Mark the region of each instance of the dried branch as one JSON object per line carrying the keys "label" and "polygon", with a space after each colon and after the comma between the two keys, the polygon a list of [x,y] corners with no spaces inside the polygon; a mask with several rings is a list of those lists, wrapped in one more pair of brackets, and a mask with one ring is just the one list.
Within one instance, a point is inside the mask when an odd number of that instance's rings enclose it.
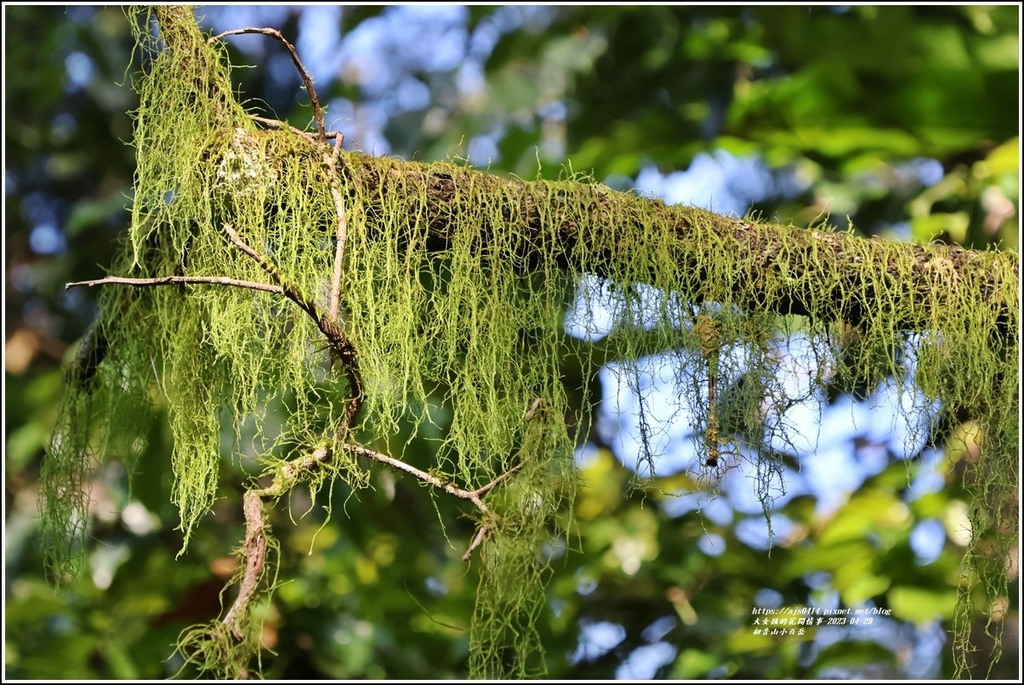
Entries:
{"label": "dried branch", "polygon": [[114,284],[128,285],[142,287],[178,284],[205,284],[237,287],[265,292],[281,294],[283,290],[280,286],[241,280],[227,277],[177,276],[172,276],[149,278],[128,278],[112,276],[108,276],[100,279],[72,282],[65,285],[65,290],[77,287],[89,287],[101,285]]}
{"label": "dried branch", "polygon": [[473,552],[482,542],[490,529],[486,524],[480,526],[473,540],[461,558],[463,562],[467,562],[471,557]]}
{"label": "dried branch", "polygon": [[[258,123],[274,128],[284,129],[294,134],[299,135],[311,140],[319,138],[319,135],[304,131],[285,122],[252,114],[248,114],[249,118]],[[330,139],[343,138],[343,133],[336,131],[326,131],[326,138]]]}
{"label": "dried branch", "polygon": [[341,195],[340,182],[337,166],[343,140],[343,136],[335,136],[333,151],[329,154],[324,151],[324,159],[331,171],[330,188],[338,219],[336,239],[336,250],[328,315],[333,321],[337,321],[340,307],[340,290],[344,252],[347,235],[347,215]]}
{"label": "dried branch", "polygon": [[492,514],[481,498],[485,494],[501,482],[519,470],[521,465],[516,465],[484,486],[472,491],[463,489],[446,482],[435,476],[398,459],[379,453],[359,445],[345,444],[343,449],[359,456],[379,462],[414,476],[422,482],[440,489],[452,496],[472,502],[482,514],[483,520],[472,542],[462,557],[462,561],[468,561],[474,551],[482,542],[486,535],[491,529]]}
{"label": "dried branch", "polygon": [[295,48],[277,29],[265,28],[245,27],[247,28],[229,30],[215,36],[210,37],[207,42],[211,44],[222,38],[232,35],[251,34],[262,34],[276,39],[284,45],[289,52],[306,88],[317,124],[321,144],[326,145],[327,135],[322,109],[318,101],[312,80],[299,58]]}

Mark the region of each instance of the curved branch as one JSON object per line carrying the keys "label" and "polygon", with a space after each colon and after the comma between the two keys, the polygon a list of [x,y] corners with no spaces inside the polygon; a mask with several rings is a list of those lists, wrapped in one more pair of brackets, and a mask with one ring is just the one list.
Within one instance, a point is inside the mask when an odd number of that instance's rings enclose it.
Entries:
{"label": "curved branch", "polygon": [[245,617],[255,599],[265,572],[267,553],[269,542],[266,532],[266,524],[261,491],[250,490],[243,496],[243,507],[246,529],[246,535],[241,552],[244,565],[241,575],[239,592],[227,613],[222,620],[222,624],[240,641],[245,638],[243,628]]}
{"label": "curved branch", "polygon": [[274,38],[283,44],[289,52],[294,63],[306,88],[317,125],[320,143],[326,146],[327,136],[323,113],[314,88],[312,80],[301,61],[294,46],[278,30],[270,28],[262,28],[249,27],[245,28],[229,30],[208,38],[207,43],[211,44],[227,36],[246,34],[261,34]]}

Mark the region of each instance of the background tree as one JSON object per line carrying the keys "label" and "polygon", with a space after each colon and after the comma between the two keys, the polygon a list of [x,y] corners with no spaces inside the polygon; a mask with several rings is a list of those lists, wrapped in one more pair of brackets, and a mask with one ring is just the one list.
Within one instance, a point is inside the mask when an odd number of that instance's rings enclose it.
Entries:
{"label": "background tree", "polygon": [[[456,16],[447,27],[474,39],[458,70],[434,63],[426,73],[367,80],[362,100],[370,111],[412,81],[428,82],[437,98],[389,119],[386,140],[403,140],[424,159],[447,155],[463,137],[471,160],[496,145],[502,166],[532,176],[539,142],[554,175],[562,153],[614,184],[654,178],[648,159],[674,169],[703,149],[763,150],[779,188],[802,189],[802,197],[757,203],[764,213],[784,212],[787,206],[815,207],[806,220],[820,220],[822,209],[811,198],[847,199],[856,226],[882,229],[903,218],[925,239],[935,233],[977,247],[992,239],[1016,240],[1016,119],[1016,29],[1009,8],[854,10],[846,12],[779,7],[768,13],[719,7],[694,16],[684,9],[536,11],[517,17],[513,11],[476,7]],[[944,535],[949,551],[930,564],[908,565],[920,525],[949,514],[966,495],[951,487],[923,498],[904,497],[907,468],[896,462],[864,480],[836,515],[816,517],[807,496],[791,499],[780,511],[817,543],[811,548],[777,545],[769,559],[743,540],[744,515],[731,511],[722,523],[671,507],[673,499],[618,495],[637,457],[611,438],[612,452],[599,446],[583,476],[595,487],[577,500],[580,541],[549,583],[553,610],[541,629],[552,675],[608,675],[654,664],[675,676],[832,673],[860,657],[876,667],[891,653],[864,630],[838,657],[827,649],[827,637],[767,645],[750,636],[749,599],[731,607],[721,597],[749,598],[769,587],[783,604],[806,604],[809,596],[836,590],[845,605],[871,599],[909,622],[948,618],[949,575],[958,555],[954,534]],[[300,630],[298,638],[279,642],[267,674],[402,675],[461,673],[473,583],[430,523],[434,517],[400,480],[391,499],[362,493],[321,532],[315,513],[300,521],[280,573],[296,581],[279,589],[264,628],[267,643]],[[90,534],[114,541],[91,555],[92,582],[54,599],[31,575],[19,575],[8,585],[7,634],[26,638],[8,650],[8,667],[31,675],[34,657],[51,669],[59,652],[71,673],[153,674],[182,626],[216,615],[219,580],[202,582],[230,565],[214,560],[241,539],[240,486],[224,488],[216,523],[198,527],[187,558],[171,562],[177,547],[161,422],[156,422],[129,501],[116,464],[106,466],[93,488],[106,485],[113,515],[100,509]],[[11,116],[38,99],[11,97],[18,82],[8,80],[8,131],[23,130],[7,147],[19,205],[24,230],[8,222],[8,262],[7,409],[8,483],[29,479],[53,415],[30,410],[54,405],[56,370],[27,364],[60,350],[53,322],[68,321],[67,340],[91,317],[54,317],[76,305],[56,296],[69,271],[46,286],[46,271],[78,259],[73,226],[81,226],[86,246],[104,247],[95,237],[115,228],[128,173],[106,163],[103,174],[89,172],[87,163],[110,155],[52,155],[44,168],[87,179],[108,178],[109,187],[94,191],[102,202],[52,203],[58,187],[23,147],[47,138],[64,152],[102,144],[82,126],[85,114]],[[81,81],[89,74],[70,25],[86,44],[91,30],[108,39],[127,28],[119,14],[80,8],[85,24],[48,22],[71,75]],[[491,96],[483,110],[457,86],[494,34],[501,36],[486,65]],[[264,98],[278,114],[305,100],[289,74]],[[8,532],[30,531],[31,489],[21,504],[9,498]],[[836,55],[802,54],[801,36],[833,35]],[[9,546],[8,572],[34,562],[31,544]],[[663,74],[688,74],[687,89],[644,82],[664,64]],[[693,469],[662,478],[660,489],[695,489]],[[31,23],[44,8],[12,8],[7,27],[14,36],[18,18]],[[397,7],[378,17],[343,16],[365,27],[403,13]],[[893,442],[866,434],[852,446],[861,457],[873,439],[898,452]],[[225,461],[225,482],[240,482],[247,469]],[[360,88],[341,82],[329,92],[341,103]],[[719,535],[727,550],[716,557],[699,543]],[[936,166],[919,155],[947,164],[940,182],[924,186]],[[353,136],[373,142],[373,132],[356,117]],[[902,501],[911,519],[865,516],[898,509]],[[727,568],[761,568],[763,577],[731,576]],[[880,555],[882,563],[867,570],[848,562]],[[952,449],[941,455],[952,463],[978,458]],[[955,423],[937,428],[941,438],[972,427]],[[305,127],[311,113],[299,105],[292,121]],[[690,144],[695,128],[706,143],[675,145],[681,132]],[[25,84],[58,84],[59,76],[28,79]],[[61,105],[75,107],[75,79]],[[865,35],[877,40],[874,50],[862,50]],[[641,35],[650,37],[633,50],[627,41]],[[508,29],[524,18],[533,31]],[[281,56],[267,46],[266,65]],[[904,47],[906,62],[887,53]]]}

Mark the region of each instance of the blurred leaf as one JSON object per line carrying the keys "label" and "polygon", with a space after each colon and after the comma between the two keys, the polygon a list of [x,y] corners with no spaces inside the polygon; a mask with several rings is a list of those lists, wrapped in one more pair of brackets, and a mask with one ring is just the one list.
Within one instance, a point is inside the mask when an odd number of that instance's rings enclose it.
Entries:
{"label": "blurred leaf", "polygon": [[952,588],[936,589],[930,589],[906,586],[891,587],[887,594],[888,603],[894,617],[922,625],[939,620],[946,620],[952,618],[957,596],[956,590]]}
{"label": "blurred leaf", "polygon": [[127,196],[130,189],[126,188],[121,194],[116,192],[96,200],[84,200],[75,204],[65,225],[65,230],[68,235],[75,235],[92,226],[122,215],[130,207],[131,201]]}
{"label": "blurred leaf", "polygon": [[841,667],[845,668],[869,666],[880,664],[896,664],[896,656],[887,648],[877,642],[865,640],[842,640],[821,650],[815,659],[808,673],[808,677],[821,677],[826,669]]}
{"label": "blurred leaf", "polygon": [[702,652],[692,649],[686,649],[681,652],[676,659],[670,672],[667,677],[671,679],[686,680],[700,678],[706,675],[720,663],[715,655]]}

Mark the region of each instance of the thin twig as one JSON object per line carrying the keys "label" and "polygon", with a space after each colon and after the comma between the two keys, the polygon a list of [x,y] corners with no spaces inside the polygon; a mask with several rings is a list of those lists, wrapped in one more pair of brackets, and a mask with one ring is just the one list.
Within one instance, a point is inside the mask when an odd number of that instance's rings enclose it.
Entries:
{"label": "thin twig", "polygon": [[289,52],[296,67],[305,85],[317,124],[318,131],[321,144],[326,145],[327,136],[323,113],[317,98],[311,78],[301,62],[294,46],[276,29],[248,27],[244,28],[229,30],[208,39],[208,45],[220,39],[230,35],[253,34],[262,34],[276,39],[282,43]]}
{"label": "thin twig", "polygon": [[343,140],[343,136],[336,136],[334,140],[334,146],[332,154],[324,153],[325,162],[331,171],[330,188],[338,219],[336,241],[336,250],[329,309],[328,313],[332,321],[337,321],[340,307],[340,286],[345,245],[347,237],[347,213],[344,207],[341,195],[337,166]]}
{"label": "thin twig", "polygon": [[473,552],[483,541],[490,528],[486,525],[481,525],[478,530],[473,540],[461,558],[463,562],[468,562],[471,557]]}
{"label": "thin twig", "polygon": [[472,492],[472,494],[479,498],[483,496],[501,482],[515,473],[521,468],[522,464],[517,464],[490,482]]}
{"label": "thin twig", "polygon": [[[263,117],[253,114],[248,114],[249,118],[254,121],[267,126],[275,128],[286,129],[292,133],[309,138],[318,138],[319,134],[302,130],[287,123],[278,120]],[[326,131],[326,138],[330,139],[334,139],[344,136],[340,131]]]}
{"label": "thin twig", "polygon": [[128,278],[112,276],[108,276],[101,279],[73,282],[65,284],[65,289],[70,289],[76,287],[89,287],[110,284],[117,284],[141,287],[175,284],[205,284],[237,287],[265,292],[281,294],[283,290],[280,286],[241,280],[225,277],[179,276],[172,276],[149,278]]}
{"label": "thin twig", "polygon": [[477,507],[485,520],[480,525],[473,540],[462,557],[463,562],[471,558],[472,553],[482,542],[491,529],[492,514],[481,498],[485,494],[522,467],[518,464],[482,487],[472,491],[463,489],[446,482],[431,474],[402,461],[366,448],[360,445],[344,444],[343,449],[363,457],[383,463],[397,470],[403,471],[430,485],[436,487],[453,496],[470,501]]}
{"label": "thin twig", "polygon": [[379,453],[359,445],[345,444],[344,449],[355,454],[387,465],[397,470],[403,471],[430,485],[438,488],[453,496],[471,501],[485,513],[489,513],[485,505],[480,501],[478,491],[468,491],[448,483],[429,473],[421,470],[407,463],[384,454]]}

